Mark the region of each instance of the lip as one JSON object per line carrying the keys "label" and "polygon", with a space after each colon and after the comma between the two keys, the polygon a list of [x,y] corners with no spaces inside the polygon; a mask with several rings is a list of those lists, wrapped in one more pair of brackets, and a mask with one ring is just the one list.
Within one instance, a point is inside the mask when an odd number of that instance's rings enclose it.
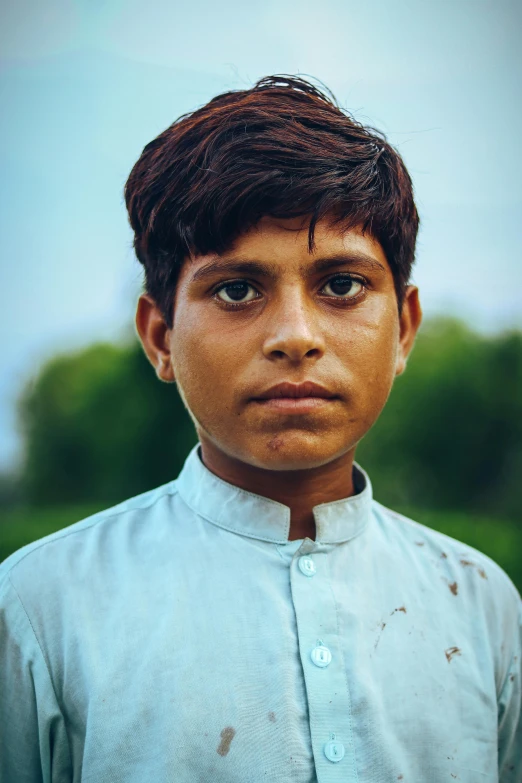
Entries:
{"label": "lip", "polygon": [[319,384],[309,381],[298,384],[285,382],[274,385],[252,399],[252,401],[266,408],[288,414],[296,414],[313,413],[331,404],[340,397]]}
{"label": "lip", "polygon": [[278,399],[289,399],[293,400],[307,398],[333,399],[339,397],[321,385],[311,381],[307,381],[297,384],[289,382],[283,382],[275,385],[253,398],[255,401]]}
{"label": "lip", "polygon": [[318,412],[334,404],[338,398],[327,398],[313,397],[295,398],[284,397],[280,398],[271,398],[254,400],[253,404],[272,411],[276,411],[287,414],[301,414]]}

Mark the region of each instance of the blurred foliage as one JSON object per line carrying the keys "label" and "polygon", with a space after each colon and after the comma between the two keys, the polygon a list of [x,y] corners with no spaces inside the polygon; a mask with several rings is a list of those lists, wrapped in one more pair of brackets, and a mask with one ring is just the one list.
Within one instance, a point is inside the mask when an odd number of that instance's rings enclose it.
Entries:
{"label": "blurred foliage", "polygon": [[[397,378],[381,417],[357,448],[356,460],[370,473],[375,496],[381,503],[485,552],[500,564],[522,590],[522,527],[519,523],[522,494],[522,333],[516,331],[485,338],[455,319],[439,318],[423,323],[404,374]],[[121,346],[98,344],[72,355],[60,356],[47,363],[24,391],[19,405],[26,455],[21,476],[0,478],[0,505],[4,508],[0,525],[0,560],[22,545],[108,506],[173,479],[178,473],[190,448],[196,441],[195,430],[174,385],[159,383],[138,342]]]}
{"label": "blurred foliage", "polygon": [[75,355],[58,357],[44,366],[40,374],[26,390],[20,402],[20,409],[26,452],[22,483],[27,501],[38,506],[78,503],[113,503],[135,495],[168,481],[176,476],[189,450],[196,441],[195,430],[174,385],[160,383],[137,342],[127,346],[97,344]]}

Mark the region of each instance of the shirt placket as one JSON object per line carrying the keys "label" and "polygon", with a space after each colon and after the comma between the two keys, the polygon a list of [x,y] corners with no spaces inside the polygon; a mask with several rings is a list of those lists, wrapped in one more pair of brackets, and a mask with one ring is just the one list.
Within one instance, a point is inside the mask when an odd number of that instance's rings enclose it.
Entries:
{"label": "shirt placket", "polygon": [[351,704],[347,678],[342,655],[338,613],[330,578],[328,562],[330,546],[319,546],[311,541],[305,541],[292,560],[290,571],[292,596],[297,622],[299,648],[305,681],[308,704],[311,739],[318,783],[354,782],[358,781],[351,719]]}

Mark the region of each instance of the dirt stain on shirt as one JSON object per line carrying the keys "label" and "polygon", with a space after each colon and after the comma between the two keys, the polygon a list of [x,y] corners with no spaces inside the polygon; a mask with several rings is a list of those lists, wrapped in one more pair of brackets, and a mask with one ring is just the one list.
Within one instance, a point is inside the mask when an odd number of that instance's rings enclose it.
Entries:
{"label": "dirt stain on shirt", "polygon": [[454,655],[461,655],[461,650],[457,647],[454,646],[449,648],[445,650],[445,654],[449,664]]}
{"label": "dirt stain on shirt", "polygon": [[374,650],[376,649],[380,639],[382,632],[386,626],[386,622],[381,622],[379,625],[379,630],[374,646]]}
{"label": "dirt stain on shirt", "polygon": [[222,756],[226,756],[228,754],[232,740],[234,737],[236,732],[234,728],[230,726],[224,728],[221,732],[221,741],[217,749],[217,753]]}
{"label": "dirt stain on shirt", "polygon": [[[376,650],[382,634],[386,626],[386,622],[381,621],[378,626],[378,633],[374,645],[374,650]],[[390,613],[390,617],[394,615],[394,614],[398,612],[407,613],[406,606],[402,606],[395,609]]]}
{"label": "dirt stain on shirt", "polygon": [[487,576],[483,568],[480,567],[475,563],[471,561],[465,559],[461,559],[460,561],[461,565],[465,566],[474,567],[476,568],[479,574],[483,579],[487,579]]}

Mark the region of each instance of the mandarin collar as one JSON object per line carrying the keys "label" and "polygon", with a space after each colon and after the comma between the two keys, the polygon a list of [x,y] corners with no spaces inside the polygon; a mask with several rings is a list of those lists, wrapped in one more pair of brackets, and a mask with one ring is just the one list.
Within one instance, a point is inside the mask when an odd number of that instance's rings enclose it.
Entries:
{"label": "mandarin collar", "polygon": [[[244,536],[276,544],[287,544],[290,527],[290,508],[278,502],[242,489],[223,480],[210,471],[201,460],[199,443],[191,451],[176,482],[180,496],[192,510],[217,526]],[[372,487],[369,477],[359,464],[353,461],[353,480],[357,493],[349,497],[315,506],[313,510],[316,526],[316,543],[335,544],[346,542],[362,532],[369,520],[372,501]]]}

